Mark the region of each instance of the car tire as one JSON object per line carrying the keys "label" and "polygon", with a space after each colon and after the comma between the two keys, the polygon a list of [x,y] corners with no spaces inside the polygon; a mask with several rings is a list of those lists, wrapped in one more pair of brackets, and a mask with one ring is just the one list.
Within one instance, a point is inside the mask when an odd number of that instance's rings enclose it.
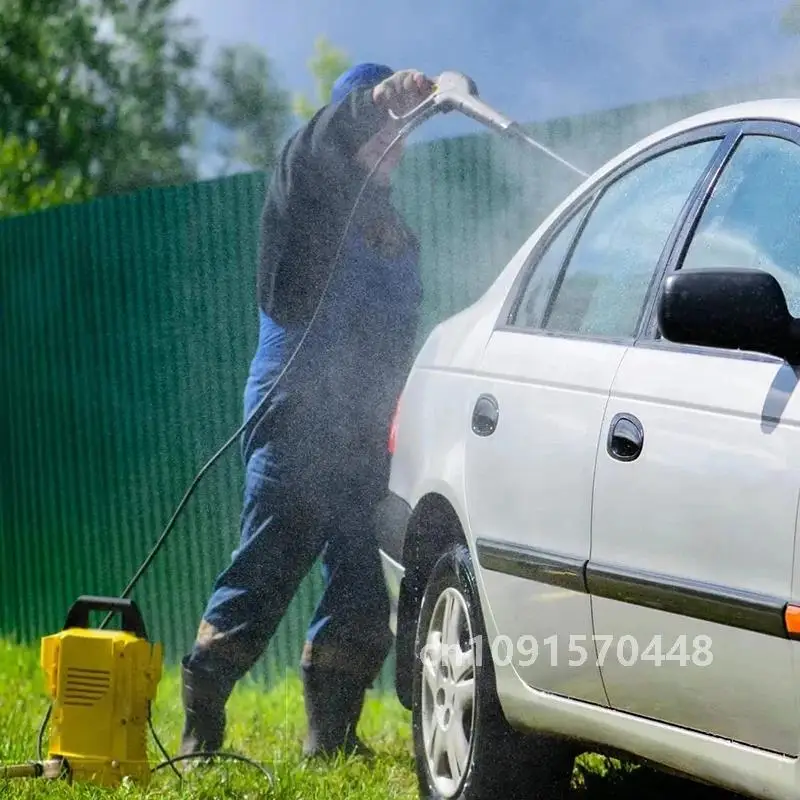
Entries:
{"label": "car tire", "polygon": [[487,641],[470,551],[463,545],[455,545],[439,558],[429,577],[418,614],[413,671],[412,730],[417,774],[421,800],[482,800],[536,798],[551,800],[567,795],[578,749],[569,742],[515,731],[507,722],[498,700],[490,645]]}

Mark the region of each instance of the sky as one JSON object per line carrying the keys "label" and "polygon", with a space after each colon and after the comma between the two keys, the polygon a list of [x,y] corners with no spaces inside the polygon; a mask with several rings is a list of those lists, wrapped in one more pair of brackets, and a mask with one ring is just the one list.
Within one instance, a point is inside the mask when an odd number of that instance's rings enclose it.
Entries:
{"label": "sky", "polygon": [[354,0],[180,0],[179,11],[196,19],[210,49],[221,43],[249,42],[264,47],[286,85],[299,90],[312,88],[307,65],[316,36],[324,34],[356,61],[377,60],[396,68],[415,67],[432,74],[451,68],[471,75],[486,99],[524,122],[745,81],[774,72],[796,69],[800,37],[790,37],[780,30],[780,14],[790,0],[512,0],[464,0],[456,2]]}
{"label": "sky", "polygon": [[323,34],[356,61],[380,61],[397,69],[414,66],[433,76],[450,68],[472,76],[483,98],[504,113],[524,123],[755,81],[800,70],[800,35],[790,36],[780,28],[781,13],[791,0],[462,0],[458,3],[411,0],[180,0],[179,12],[196,19],[210,56],[217,45],[245,42],[261,46],[271,59],[284,86],[294,91],[314,92],[308,66],[316,37]]}

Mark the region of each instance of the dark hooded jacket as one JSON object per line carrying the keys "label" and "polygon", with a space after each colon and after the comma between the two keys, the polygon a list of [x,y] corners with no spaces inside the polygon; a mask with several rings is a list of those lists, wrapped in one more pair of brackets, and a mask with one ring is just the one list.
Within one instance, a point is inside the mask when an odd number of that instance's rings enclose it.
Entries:
{"label": "dark hooded jacket", "polygon": [[[371,453],[385,449],[389,421],[412,360],[421,298],[418,241],[392,205],[390,189],[370,180],[359,201],[338,261],[334,262],[343,232],[368,173],[355,159],[356,151],[384,125],[387,113],[373,104],[369,88],[351,92],[344,100],[324,107],[286,143],[271,178],[262,216],[262,237],[258,281],[258,302],[261,318],[259,346],[251,368],[246,406],[251,406],[283,368],[313,317],[313,327],[271,403],[273,422],[249,439],[251,446],[260,446],[280,428],[296,443],[308,438],[310,430],[323,431],[330,450]],[[332,277],[319,311],[314,314],[331,273]],[[319,463],[319,453],[308,455]]]}
{"label": "dark hooded jacket", "polygon": [[[342,231],[367,173],[355,159],[356,151],[382,128],[388,113],[374,104],[371,89],[357,89],[339,102],[325,106],[287,142],[272,173],[262,214],[260,260],[258,276],[258,305],[279,325],[309,322],[328,275]],[[358,211],[391,212],[388,198],[379,198],[377,207],[365,197],[359,204]],[[381,194],[377,187],[369,186],[370,194]]]}

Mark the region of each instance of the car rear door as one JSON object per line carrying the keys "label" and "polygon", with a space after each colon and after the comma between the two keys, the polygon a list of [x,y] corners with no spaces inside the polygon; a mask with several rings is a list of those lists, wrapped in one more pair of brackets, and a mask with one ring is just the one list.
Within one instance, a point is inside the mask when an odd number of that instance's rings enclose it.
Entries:
{"label": "car rear door", "polygon": [[528,685],[606,706],[607,701],[592,645],[592,615],[583,572],[590,553],[592,486],[599,437],[614,376],[637,331],[661,254],[696,185],[706,174],[720,138],[673,145],[627,166],[559,220],[537,248],[487,346],[475,383],[474,412],[465,450],[467,511],[481,569],[482,587],[503,638],[493,643],[493,658],[511,663]]}
{"label": "car rear door", "polygon": [[[799,645],[786,639],[783,616],[786,602],[799,596],[793,561],[800,480],[800,393],[796,369],[780,359],[753,353],[673,345],[652,331],[623,358],[605,413],[595,478],[592,547],[586,578],[593,600],[595,632],[604,654],[600,671],[613,708],[786,754],[797,755],[800,747],[796,659]],[[746,125],[700,213],[696,228],[688,222],[669,268],[745,267],[765,269],[779,279],[793,313],[800,317],[800,140],[794,127],[763,123]]]}

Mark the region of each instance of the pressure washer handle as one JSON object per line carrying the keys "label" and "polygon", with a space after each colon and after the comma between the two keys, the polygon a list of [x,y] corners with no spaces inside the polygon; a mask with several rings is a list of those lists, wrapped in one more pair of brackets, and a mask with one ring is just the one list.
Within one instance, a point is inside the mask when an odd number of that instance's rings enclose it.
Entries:
{"label": "pressure washer handle", "polygon": [[436,78],[432,93],[413,109],[401,116],[389,111],[394,120],[403,121],[422,116],[422,112],[434,113],[439,112],[448,113],[453,110],[458,110],[481,123],[506,131],[515,126],[513,121],[484,102],[480,99],[477,86],[473,79],[462,73],[454,71],[444,71]]}
{"label": "pressure washer handle", "polygon": [[470,92],[477,96],[477,87],[473,80],[460,73],[447,71],[442,73],[435,79],[432,92],[414,108],[404,114],[400,115],[389,109],[390,116],[397,121],[406,121],[419,116],[423,110],[438,111],[447,113],[453,108],[452,104],[443,102],[443,97],[456,91],[465,91]]}
{"label": "pressure washer handle", "polygon": [[444,71],[436,78],[433,99],[437,104],[447,106],[449,102],[454,96],[462,97],[478,97],[478,90],[477,85],[474,80],[465,74],[453,71]]}
{"label": "pressure washer handle", "polygon": [[139,608],[133,600],[120,598],[92,596],[86,595],[78,598],[69,609],[65,623],[63,628],[89,628],[89,615],[91,611],[106,611],[110,613],[120,613],[122,618],[122,629],[143,639],[147,638],[146,629],[143,617]]}

